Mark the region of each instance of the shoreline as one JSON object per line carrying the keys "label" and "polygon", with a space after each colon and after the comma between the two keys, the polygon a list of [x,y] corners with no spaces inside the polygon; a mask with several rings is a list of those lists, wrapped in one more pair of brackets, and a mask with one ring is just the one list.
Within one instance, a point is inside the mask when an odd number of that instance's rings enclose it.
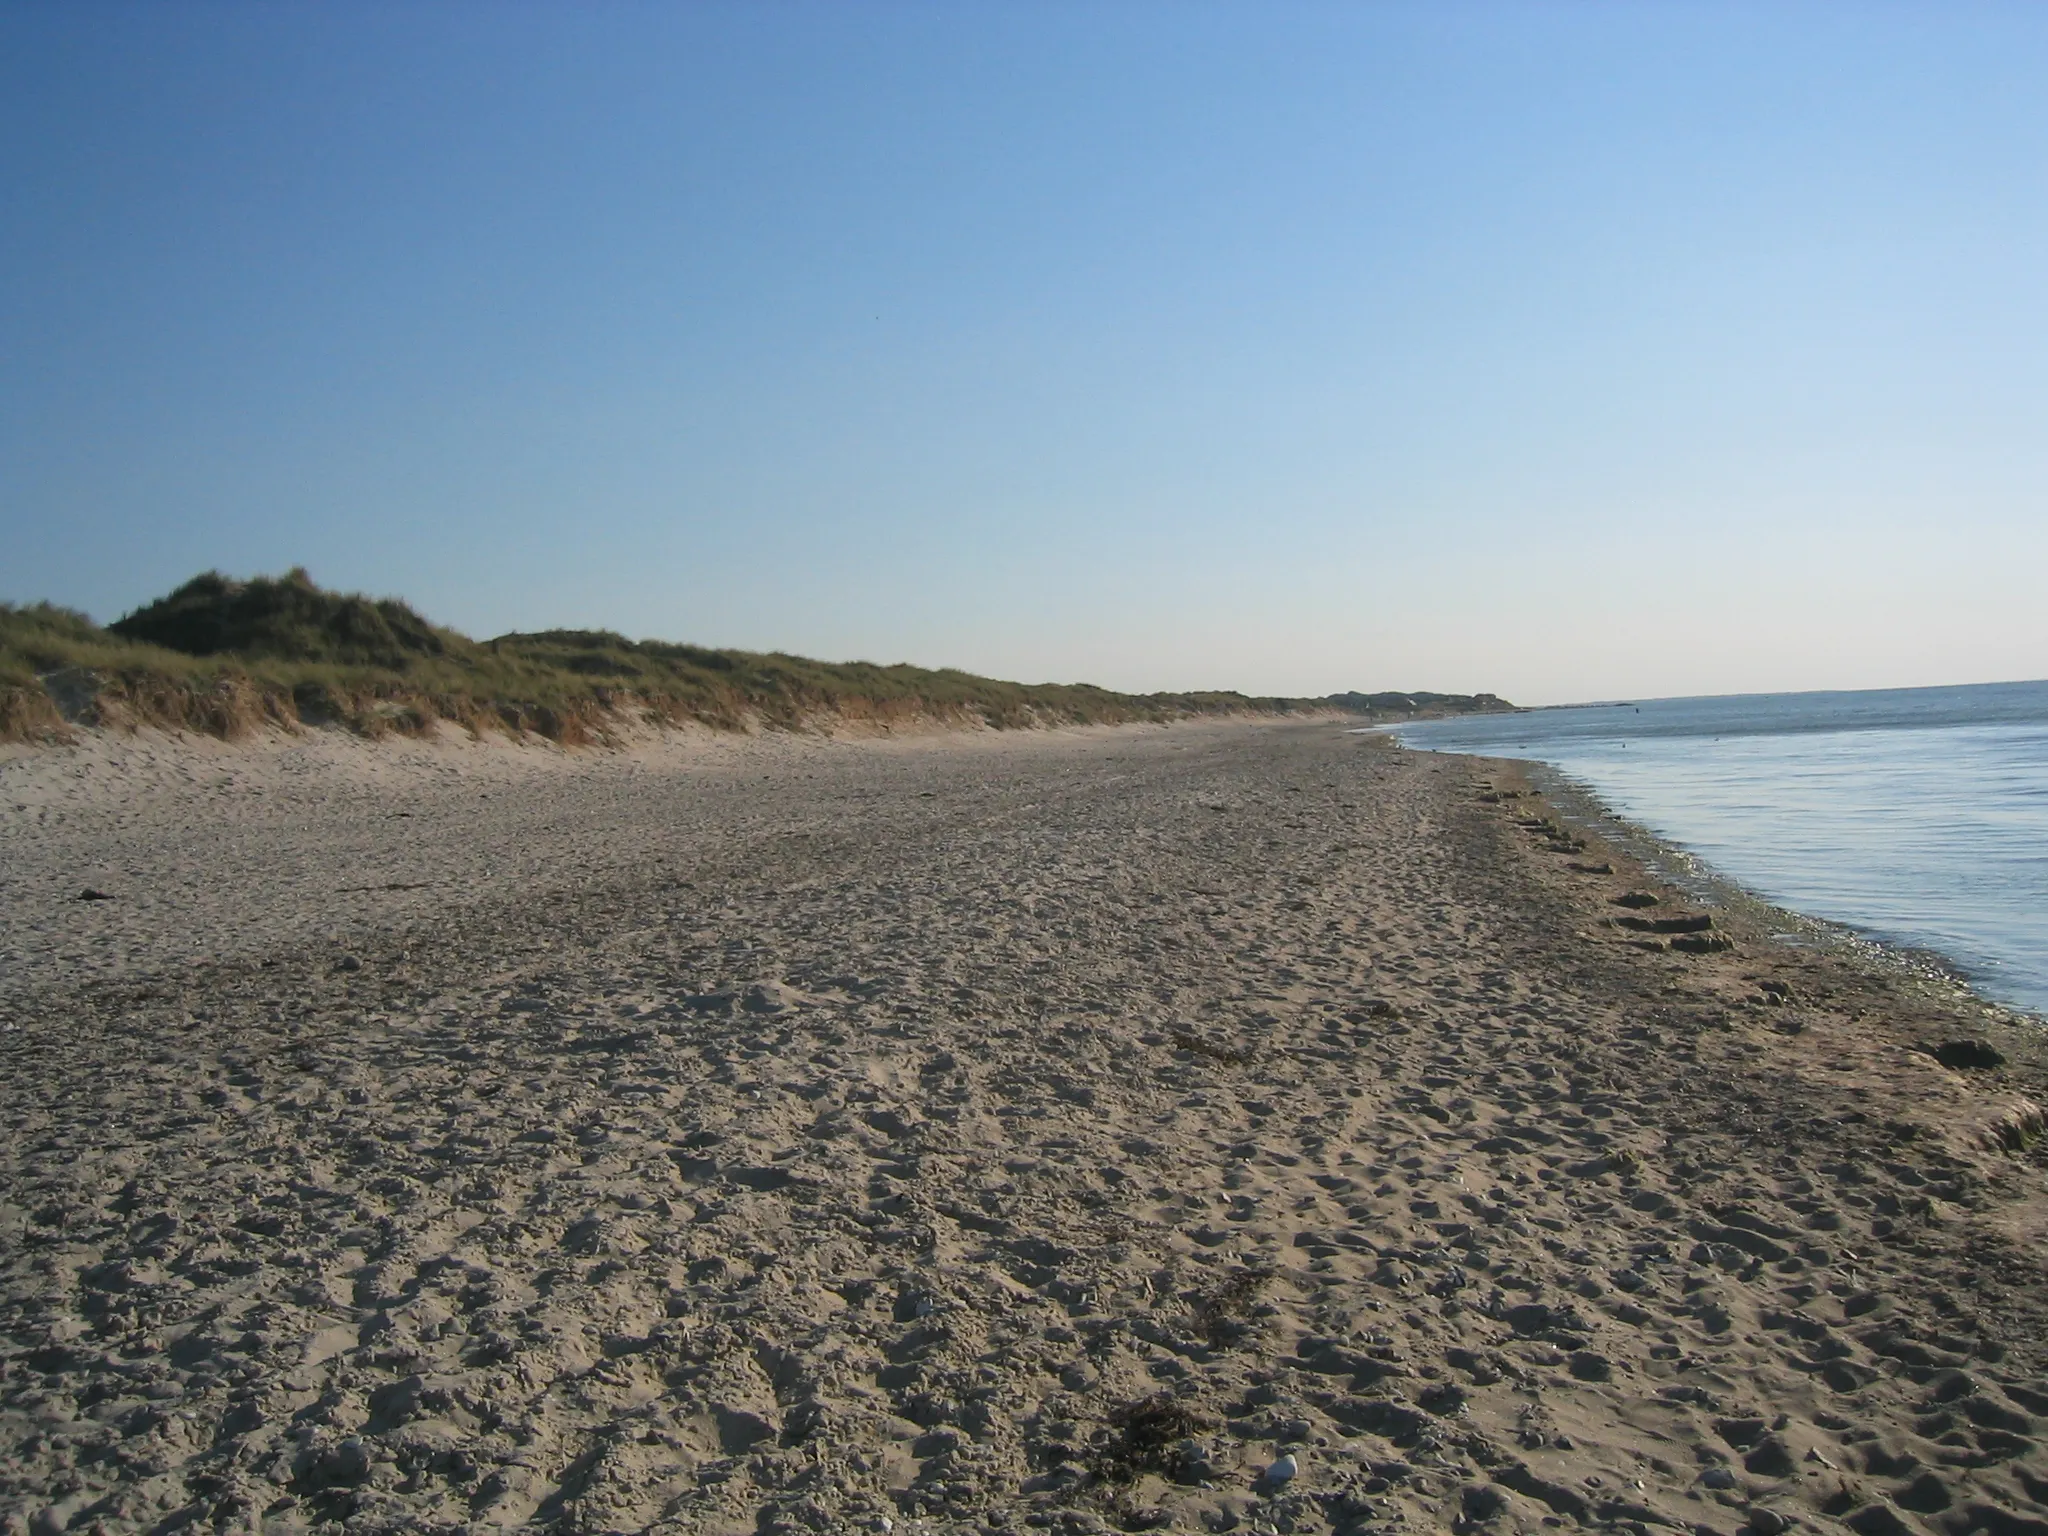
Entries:
{"label": "shoreline", "polygon": [[[1546,759],[1509,757],[1489,760],[1521,764],[1568,815],[1626,846],[1662,879],[1710,903],[1748,908],[1802,941],[1856,952],[1871,964],[1950,992],[1982,1007],[1986,1017],[2002,1025],[2048,1028],[2048,1009],[1995,995],[1940,948],[1866,931],[1848,922],[1807,912],[1755,889],[1674,840],[1666,839],[1612,805],[1595,786]],[[1408,746],[1398,735],[1399,726],[1361,728],[1385,732],[1405,750],[1486,758],[1488,754]]]}
{"label": "shoreline", "polygon": [[[1984,995],[1939,953],[1872,939],[1847,926],[1776,903],[1612,808],[1589,786],[1542,760],[1436,753],[1476,765],[1500,780],[1519,785],[1547,813],[1547,825],[1531,832],[1556,855],[1556,830],[1584,840],[1588,858],[1604,859],[1613,869],[1604,876],[1584,873],[1576,862],[1564,865],[1585,885],[1620,896],[1639,890],[1716,920],[1707,933],[1727,932],[1741,961],[1743,982],[1805,968],[1812,962],[1856,980],[1884,1009],[1877,1022],[1894,1026],[1865,1044],[1915,1049],[1925,1043],[1896,1028],[1901,1018],[1995,1039],[2013,1072],[2024,1079],[2029,1125],[2041,1118],[2034,1098],[2048,1103],[2048,1035],[2037,1016]],[[1688,979],[1697,982],[1737,961],[1710,950],[1690,957]],[[1627,923],[1638,909],[1598,913],[1607,924]],[[1641,936],[1623,941],[1655,949]]]}
{"label": "shoreline", "polygon": [[1659,835],[1609,804],[1595,788],[1560,768],[1537,759],[1499,759],[1520,762],[1537,771],[1530,775],[1569,819],[1578,818],[1641,858],[1660,880],[1684,889],[1706,904],[1744,910],[1801,942],[1831,948],[1906,980],[1925,984],[1950,1001],[1981,1008],[1985,1017],[2007,1027],[2048,1028],[2048,1014],[1986,993],[1957,963],[1937,949],[1873,935],[1844,922],[1801,911],[1752,888],[1703,857]]}
{"label": "shoreline", "polygon": [[[8,829],[0,1111],[0,1505],[7,1531],[399,1528],[952,1533],[1443,1529],[1541,1533],[1559,1526],[2005,1534],[2048,1518],[2048,1162],[2040,1132],[2048,1063],[1949,1069],[1912,1047],[1980,1036],[1975,1013],[1838,952],[1777,945],[1761,912],[1701,907],[1508,761],[1408,752],[1324,722],[1242,721],[596,756],[339,749],[320,760],[178,749],[87,776]],[[108,902],[75,901],[87,864],[128,881]]]}
{"label": "shoreline", "polygon": [[2048,1019],[2048,953],[2030,916],[2048,895],[2026,853],[2046,830],[2039,815],[2039,743],[2048,723],[2048,693],[2039,682],[1870,690],[1856,694],[1791,694],[1648,700],[1634,710],[1606,707],[1599,722],[1533,718],[1526,731],[1506,722],[1394,728],[1414,748],[1505,752],[1558,765],[1553,771],[1586,776],[1580,787],[1635,807],[1716,866],[1710,873],[1739,884],[1858,941],[1878,944],[1905,966],[1958,978],[2000,1009]]}

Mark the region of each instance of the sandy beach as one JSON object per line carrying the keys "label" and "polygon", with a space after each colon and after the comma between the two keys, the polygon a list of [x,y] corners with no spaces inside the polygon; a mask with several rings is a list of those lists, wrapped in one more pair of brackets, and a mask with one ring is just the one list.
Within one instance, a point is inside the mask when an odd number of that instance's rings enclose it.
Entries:
{"label": "sandy beach", "polygon": [[675,733],[620,752],[305,736],[244,745],[109,734],[0,763],[0,1519],[16,1533],[311,1529],[758,1532],[1657,1530],[2048,1533],[2048,1162],[2038,1136],[2048,1076],[2037,1034],[1956,990],[1780,935],[1763,909],[1699,906],[1496,761],[1414,755],[1334,721],[1228,722],[847,741]]}

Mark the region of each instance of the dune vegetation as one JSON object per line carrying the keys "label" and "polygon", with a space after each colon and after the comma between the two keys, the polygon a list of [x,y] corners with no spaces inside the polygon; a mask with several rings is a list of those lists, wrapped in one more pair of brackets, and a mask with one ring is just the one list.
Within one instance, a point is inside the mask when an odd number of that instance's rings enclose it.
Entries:
{"label": "dune vegetation", "polygon": [[1262,698],[1231,692],[1127,694],[1083,684],[1017,684],[955,670],[803,658],[626,638],[608,631],[550,630],[479,641],[429,621],[404,601],[327,591],[297,568],[281,577],[239,580],[208,572],[107,626],[53,604],[0,605],[0,739],[63,739],[73,725],[157,726],[231,737],[262,727],[340,726],[361,735],[424,734],[443,721],[481,732],[532,733],[569,745],[612,739],[626,726],[699,724],[720,729],[887,728],[920,724],[992,727],[1165,720],[1219,714],[1286,714],[1317,710],[1402,714],[1508,707],[1490,696],[1347,694],[1328,699]]}

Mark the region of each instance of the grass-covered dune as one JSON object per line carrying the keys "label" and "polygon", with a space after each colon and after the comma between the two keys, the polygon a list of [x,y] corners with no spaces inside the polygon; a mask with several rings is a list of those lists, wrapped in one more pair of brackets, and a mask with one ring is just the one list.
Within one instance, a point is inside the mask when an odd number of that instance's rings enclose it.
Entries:
{"label": "grass-covered dune", "polygon": [[263,726],[338,725],[363,735],[421,734],[446,720],[473,731],[533,732],[570,745],[607,739],[625,725],[698,723],[721,729],[948,724],[996,727],[1165,720],[1205,715],[1326,711],[1405,714],[1507,708],[1492,696],[1342,694],[1329,699],[1255,698],[1232,692],[1131,695],[1086,685],[1016,684],[947,669],[843,663],[625,638],[605,631],[556,630],[478,641],[431,622],[402,601],[326,591],[298,568],[281,577],[238,580],[209,572],[104,628],[76,612],[46,604],[0,607],[0,740],[65,739],[72,725],[158,726],[232,737]]}

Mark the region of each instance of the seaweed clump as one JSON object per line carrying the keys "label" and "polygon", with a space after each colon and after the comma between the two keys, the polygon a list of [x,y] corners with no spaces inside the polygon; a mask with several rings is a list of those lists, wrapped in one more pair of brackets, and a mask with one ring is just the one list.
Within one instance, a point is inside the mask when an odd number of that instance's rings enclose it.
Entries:
{"label": "seaweed clump", "polygon": [[1091,1473],[1102,1482],[1128,1483],[1149,1472],[1174,1477],[1187,1459],[1183,1443],[1214,1428],[1214,1422],[1171,1394],[1161,1393],[1125,1405],[1110,1414],[1106,1428],[1098,1433],[1088,1463]]}

